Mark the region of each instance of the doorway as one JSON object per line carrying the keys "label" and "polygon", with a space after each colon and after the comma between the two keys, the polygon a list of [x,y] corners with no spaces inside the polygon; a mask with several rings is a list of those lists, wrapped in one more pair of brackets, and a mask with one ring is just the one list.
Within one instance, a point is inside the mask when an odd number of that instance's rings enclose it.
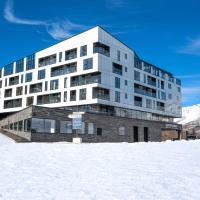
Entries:
{"label": "doorway", "polygon": [[144,127],[144,142],[148,142],[148,127]]}
{"label": "doorway", "polygon": [[138,132],[138,128],[139,127],[135,126],[133,128],[133,142],[138,142],[139,141]]}

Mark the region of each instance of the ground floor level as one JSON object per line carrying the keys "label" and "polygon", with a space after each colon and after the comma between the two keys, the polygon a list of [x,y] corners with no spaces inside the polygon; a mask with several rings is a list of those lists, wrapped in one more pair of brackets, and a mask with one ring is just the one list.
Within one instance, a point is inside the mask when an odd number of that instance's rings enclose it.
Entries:
{"label": "ground floor level", "polygon": [[79,130],[73,130],[72,125],[72,119],[68,116],[73,112],[70,110],[59,108],[50,108],[38,106],[32,106],[6,117],[0,121],[0,125],[2,129],[8,131],[21,137],[25,138],[30,141],[40,142],[45,141],[51,142],[60,141],[67,141],[71,142],[73,138],[77,136],[82,138],[83,143],[84,142],[137,142],[160,141],[170,139],[170,137],[164,137],[163,135],[168,135],[172,132],[171,139],[180,139],[181,126],[171,122],[157,121],[137,119],[125,117],[113,116],[100,113],[93,113],[87,112],[83,114],[82,121],[82,128]]}

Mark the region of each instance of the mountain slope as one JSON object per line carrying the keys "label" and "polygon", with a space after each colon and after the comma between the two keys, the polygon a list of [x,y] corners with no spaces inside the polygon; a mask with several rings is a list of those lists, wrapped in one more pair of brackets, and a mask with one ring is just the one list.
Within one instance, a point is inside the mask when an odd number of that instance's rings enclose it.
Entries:
{"label": "mountain slope", "polygon": [[175,122],[185,125],[188,124],[192,124],[190,123],[194,124],[199,125],[200,117],[200,104],[196,104],[198,105],[195,105],[187,107],[183,107],[182,112],[182,118],[176,119]]}

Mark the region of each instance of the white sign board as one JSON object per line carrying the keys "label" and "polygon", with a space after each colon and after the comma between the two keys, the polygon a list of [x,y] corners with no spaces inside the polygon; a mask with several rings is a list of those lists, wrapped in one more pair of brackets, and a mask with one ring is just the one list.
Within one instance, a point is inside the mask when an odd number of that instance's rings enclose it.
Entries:
{"label": "white sign board", "polygon": [[71,128],[76,129],[82,129],[82,117],[80,118],[72,118],[72,125],[73,127]]}
{"label": "white sign board", "polygon": [[85,113],[81,112],[72,112],[74,113],[67,116],[70,118],[72,118],[72,128],[75,129],[82,129],[82,115]]}

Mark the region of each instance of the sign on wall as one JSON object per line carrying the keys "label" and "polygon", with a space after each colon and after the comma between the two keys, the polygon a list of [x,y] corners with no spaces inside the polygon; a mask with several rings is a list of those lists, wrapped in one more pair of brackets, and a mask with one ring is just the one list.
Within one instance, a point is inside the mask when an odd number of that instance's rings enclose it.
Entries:
{"label": "sign on wall", "polygon": [[81,131],[82,127],[82,114],[85,114],[82,112],[74,112],[74,113],[69,115],[69,116],[67,117],[72,118],[72,128],[77,130],[80,129]]}

